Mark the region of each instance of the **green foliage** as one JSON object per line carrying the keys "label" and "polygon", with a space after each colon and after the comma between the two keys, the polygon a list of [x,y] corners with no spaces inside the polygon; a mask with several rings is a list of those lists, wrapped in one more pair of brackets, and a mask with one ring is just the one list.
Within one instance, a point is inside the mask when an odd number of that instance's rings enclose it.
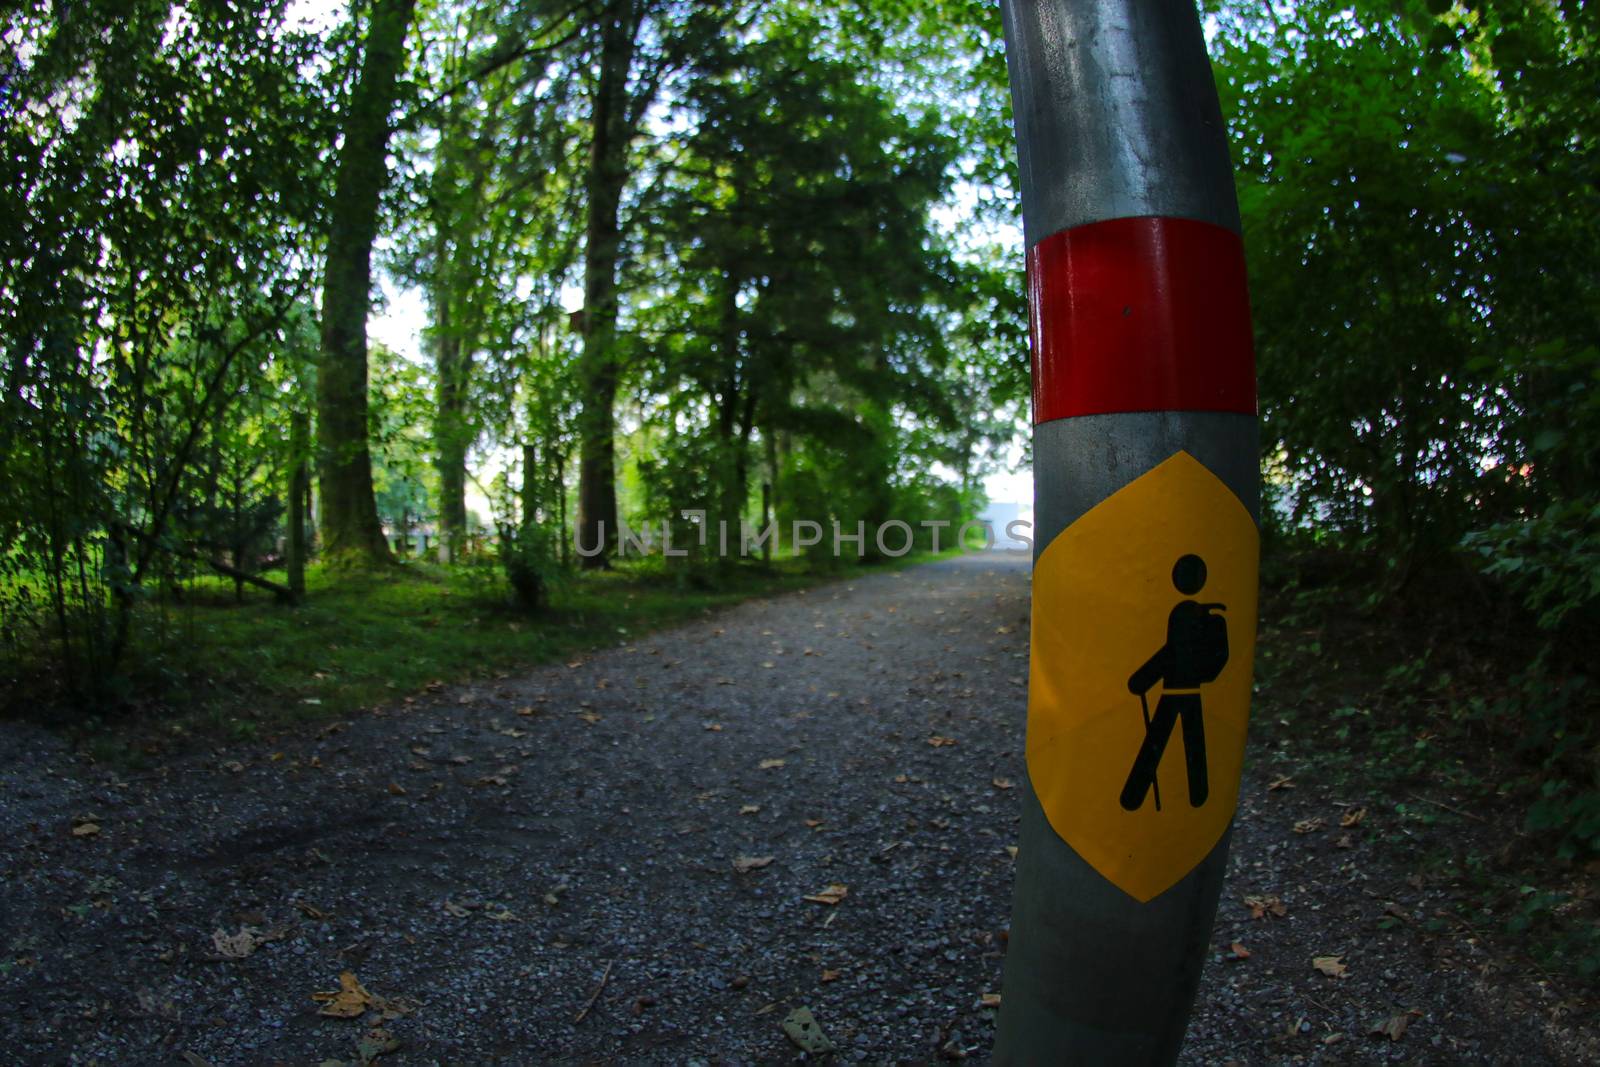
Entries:
{"label": "green foliage", "polygon": [[386,526],[402,533],[434,517],[433,492],[437,480],[431,461],[433,455],[431,426],[434,408],[431,384],[425,368],[381,344],[371,348],[369,398],[369,437],[373,451],[373,481],[379,516]]}
{"label": "green foliage", "polygon": [[[1595,474],[1594,355],[1596,328],[1594,272],[1578,269],[1600,232],[1578,189],[1594,175],[1593,153],[1577,133],[1593,124],[1593,64],[1592,19],[1541,6],[1443,9],[1309,3],[1270,13],[1235,5],[1215,5],[1219,84],[1235,147],[1256,317],[1266,455],[1283,503],[1298,522],[1375,548],[1404,574],[1417,557],[1446,548],[1472,528],[1527,514],[1571,494]],[[1546,93],[1529,93],[1527,80],[1536,76]]]}
{"label": "green foliage", "polygon": [[1463,543],[1484,561],[1483,572],[1496,577],[1518,597],[1545,631],[1556,631],[1566,623],[1587,623],[1591,633],[1597,620],[1594,613],[1600,602],[1600,501],[1591,497],[1556,502],[1536,517],[1505,521],[1468,534]]}
{"label": "green foliage", "polygon": [[87,691],[114,686],[133,611],[148,579],[171,568],[167,552],[176,539],[195,539],[202,550],[263,540],[256,526],[271,506],[259,490],[263,464],[245,456],[253,443],[226,428],[226,412],[243,398],[266,400],[260,373],[291,342],[284,328],[306,277],[299,249],[321,206],[317,142],[328,98],[299,72],[315,56],[315,42],[284,27],[281,4],[245,12],[206,5],[175,10],[168,3],[75,3],[61,18],[14,10],[4,18],[13,61],[6,73],[0,213],[8,219],[8,253],[0,267],[0,334],[6,378],[0,409],[0,555],[15,561],[13,603],[35,608],[11,619],[40,642],[48,626],[66,679]]}
{"label": "green foliage", "polygon": [[498,553],[507,580],[517,603],[526,609],[539,610],[547,605],[553,588],[568,576],[560,562],[558,540],[562,532],[537,523],[527,523],[520,526],[504,528],[498,541]]}

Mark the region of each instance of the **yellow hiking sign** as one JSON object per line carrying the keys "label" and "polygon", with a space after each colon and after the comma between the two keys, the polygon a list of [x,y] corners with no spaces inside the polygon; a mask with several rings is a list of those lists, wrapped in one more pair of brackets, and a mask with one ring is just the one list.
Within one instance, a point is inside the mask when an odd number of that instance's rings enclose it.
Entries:
{"label": "yellow hiking sign", "polygon": [[1258,531],[1244,505],[1218,478],[1186,452],[1179,452],[1092,508],[1051,542],[1035,565],[1026,759],[1032,785],[1055,833],[1107,879],[1143,903],[1181,881],[1217,844],[1236,808],[1249,708],[1257,607]]}

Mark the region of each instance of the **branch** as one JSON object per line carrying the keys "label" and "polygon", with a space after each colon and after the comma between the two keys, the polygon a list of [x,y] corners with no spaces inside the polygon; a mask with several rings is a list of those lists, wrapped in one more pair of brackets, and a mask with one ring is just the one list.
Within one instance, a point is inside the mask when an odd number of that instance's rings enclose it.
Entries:
{"label": "branch", "polygon": [[[582,31],[585,22],[579,20],[568,33],[559,39],[545,44],[530,42],[523,46],[510,49],[501,54],[492,56],[478,69],[461,77],[437,93],[423,108],[430,108],[470,85],[519,60],[555,51],[577,38]],[[551,25],[559,25],[592,4],[594,0],[580,0],[552,21]]]}
{"label": "branch", "polygon": [[224,576],[271,592],[280,603],[293,604],[297,598],[291,589],[258,575],[249,573],[216,559],[184,547],[161,544],[157,538],[122,521],[113,521],[112,526],[131,535],[151,547],[151,552],[159,551],[205,564]]}

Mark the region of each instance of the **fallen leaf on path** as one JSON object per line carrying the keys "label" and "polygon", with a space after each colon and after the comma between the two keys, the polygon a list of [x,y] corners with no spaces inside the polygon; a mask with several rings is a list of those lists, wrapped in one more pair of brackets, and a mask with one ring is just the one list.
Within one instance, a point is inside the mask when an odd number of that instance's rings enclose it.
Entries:
{"label": "fallen leaf on path", "polygon": [[398,1050],[402,1043],[385,1029],[375,1028],[368,1031],[358,1043],[357,1048],[360,1063],[365,1067],[381,1056]]}
{"label": "fallen leaf on path", "polygon": [[713,722],[709,722],[704,723],[704,729],[709,732],[722,732],[723,728],[720,723]]}
{"label": "fallen leaf on path", "polygon": [[1369,1032],[1373,1035],[1387,1037],[1392,1041],[1399,1041],[1403,1036],[1411,1021],[1411,1015],[1407,1013],[1397,1013],[1375,1023]]}
{"label": "fallen leaf on path", "polygon": [[504,786],[508,784],[507,778],[501,775],[485,775],[474,780],[473,785],[478,786]]}
{"label": "fallen leaf on path", "polygon": [[602,717],[597,713],[591,710],[586,710],[577,714],[577,716],[590,725],[600,722]]}
{"label": "fallen leaf on path", "polygon": [[893,780],[896,784],[906,784],[909,780],[908,776],[902,773],[896,776]]}
{"label": "fallen leaf on path", "polygon": [[515,713],[521,717],[532,717],[537,713],[537,709],[530,705],[526,705],[518,708]]}
{"label": "fallen leaf on path", "polygon": [[933,747],[941,747],[952,746],[957,743],[955,739],[946,736],[938,735],[933,735],[927,739],[927,743]]}
{"label": "fallen leaf on path", "polygon": [[646,1009],[653,1006],[657,1003],[657,999],[654,995],[647,994],[636,997],[630,1009],[632,1014],[636,1016],[640,1015]]}
{"label": "fallen leaf on path", "polygon": [[1229,950],[1231,954],[1228,958],[1238,960],[1249,959],[1252,953],[1241,943],[1236,941],[1231,943]]}
{"label": "fallen leaf on path", "polygon": [[473,759],[470,755],[458,754],[449,758],[448,762],[455,765],[465,765],[471,763]]}
{"label": "fallen leaf on path", "polygon": [[834,1051],[834,1045],[823,1033],[811,1012],[803,1007],[791,1011],[781,1024],[786,1035],[796,1046],[807,1053],[824,1054]]}
{"label": "fallen leaf on path", "polygon": [[1287,789],[1294,788],[1295,784],[1291,776],[1284,776],[1274,780],[1268,784],[1267,789],[1269,792]]}
{"label": "fallen leaf on path", "polygon": [[744,804],[739,810],[739,815],[747,815],[759,813],[761,810],[761,805],[755,804]]}
{"label": "fallen leaf on path", "polygon": [[1367,814],[1367,809],[1363,807],[1349,812],[1342,816],[1340,820],[1340,825],[1343,829],[1357,826],[1364,820]]}
{"label": "fallen leaf on path", "polygon": [[353,972],[346,971],[340,974],[340,990],[314,993],[310,996],[315,1001],[323,1004],[319,1015],[338,1018],[357,1018],[371,1008],[381,1010],[386,1004],[382,999],[374,996],[366,990]]}
{"label": "fallen leaf on path", "polygon": [[997,777],[992,780],[991,784],[996,788],[1002,790],[1009,790],[1015,788],[1014,783],[1006,778]]}
{"label": "fallen leaf on path", "polygon": [[1343,956],[1321,956],[1312,958],[1312,965],[1319,972],[1330,977],[1344,977],[1348,969],[1347,965],[1343,963]]}
{"label": "fallen leaf on path", "polygon": [[97,823],[90,821],[82,821],[77,823],[72,827],[71,832],[72,836],[83,838],[95,836],[100,833],[101,828]]}
{"label": "fallen leaf on path", "polygon": [[245,768],[243,763],[237,760],[230,760],[222,763],[222,768],[234,774],[242,773]]}
{"label": "fallen leaf on path", "polygon": [[213,945],[220,956],[232,959],[240,959],[250,956],[261,944],[282,938],[286,932],[278,929],[264,931],[252,926],[245,925],[236,932],[231,934],[221,928],[212,933]]}
{"label": "fallen leaf on path", "polygon": [[758,765],[760,769],[772,769],[781,768],[786,765],[786,760],[781,758],[762,759]]}
{"label": "fallen leaf on path", "polygon": [[522,922],[510,909],[502,908],[497,911],[486,911],[485,916],[491,920],[503,922]]}
{"label": "fallen leaf on path", "polygon": [[733,867],[737,873],[746,873],[769,866],[774,860],[774,856],[768,855],[766,856],[741,856],[733,859]]}
{"label": "fallen leaf on path", "polygon": [[1298,821],[1293,824],[1293,831],[1298,834],[1308,834],[1316,831],[1320,829],[1325,825],[1325,820],[1320,816]]}
{"label": "fallen leaf on path", "polygon": [[819,819],[807,818],[802,821],[809,828],[815,829],[823,826],[823,821]]}
{"label": "fallen leaf on path", "polygon": [[829,905],[836,905],[846,897],[849,891],[846,885],[838,883],[831,883],[816,894],[806,895],[803,899],[807,901]]}
{"label": "fallen leaf on path", "polygon": [[406,789],[402,786],[395,782],[391,781],[387,787],[390,794],[397,796],[403,796],[407,795]]}
{"label": "fallen leaf on path", "polygon": [[464,917],[469,914],[469,910],[464,906],[449,900],[445,900],[442,906],[445,911],[455,917]]}
{"label": "fallen leaf on path", "polygon": [[1341,849],[1350,849],[1354,847],[1354,842],[1352,836],[1348,833],[1340,836],[1335,842],[1335,847]]}
{"label": "fallen leaf on path", "polygon": [[1251,896],[1243,898],[1243,904],[1250,909],[1252,919],[1261,919],[1270,914],[1275,917],[1284,917],[1287,912],[1286,906],[1281,899],[1274,895],[1267,896]]}
{"label": "fallen leaf on path", "polygon": [[998,993],[985,993],[980,996],[980,1008],[998,1009],[1001,1005],[1002,999],[1002,995]]}

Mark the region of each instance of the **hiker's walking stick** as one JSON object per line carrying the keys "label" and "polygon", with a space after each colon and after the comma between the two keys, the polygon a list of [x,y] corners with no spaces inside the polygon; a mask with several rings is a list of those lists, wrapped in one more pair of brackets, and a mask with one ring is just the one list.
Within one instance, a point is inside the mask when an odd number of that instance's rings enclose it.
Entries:
{"label": "hiker's walking stick", "polygon": [[[1161,803],[1158,778],[1159,766],[1159,760],[1156,767],[1152,769],[1151,786],[1156,812],[1161,811]],[[1151,717],[1145,692],[1141,691],[1139,695],[1147,740],[1151,729]]]}

